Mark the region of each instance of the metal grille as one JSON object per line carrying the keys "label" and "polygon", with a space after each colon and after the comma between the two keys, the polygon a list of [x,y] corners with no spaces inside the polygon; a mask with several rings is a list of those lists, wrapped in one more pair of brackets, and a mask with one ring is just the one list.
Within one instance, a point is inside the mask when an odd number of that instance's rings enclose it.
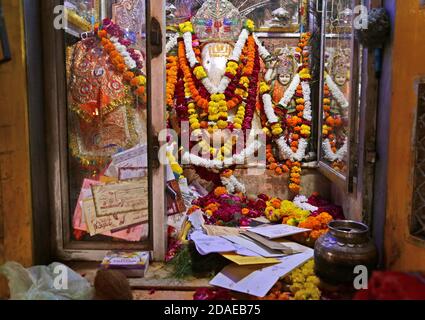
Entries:
{"label": "metal grille", "polygon": [[416,130],[416,142],[415,147],[416,155],[414,173],[414,184],[413,203],[411,223],[411,228],[410,232],[414,236],[425,240],[425,83],[419,84],[418,97],[419,99],[418,104]]}

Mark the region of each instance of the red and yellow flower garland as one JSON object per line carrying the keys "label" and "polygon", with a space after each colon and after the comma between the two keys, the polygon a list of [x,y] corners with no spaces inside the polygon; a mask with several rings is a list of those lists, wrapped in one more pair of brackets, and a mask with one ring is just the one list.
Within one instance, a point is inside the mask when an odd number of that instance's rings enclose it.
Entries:
{"label": "red and yellow flower garland", "polygon": [[[137,61],[137,67],[130,69],[126,64],[125,59],[117,49],[113,42],[110,40],[112,36],[107,30],[111,27],[115,29],[119,29],[119,27],[109,20],[105,19],[102,25],[97,24],[94,29],[95,34],[98,36],[105,51],[108,52],[111,62],[119,72],[123,75],[123,79],[130,85],[133,87],[133,93],[138,97],[144,100],[146,99],[146,78],[141,69],[141,61]],[[128,41],[120,38],[120,43],[126,47],[128,51],[132,51],[131,54],[132,58],[140,58],[140,56],[133,51],[135,50],[129,49]]]}
{"label": "red and yellow flower garland", "polygon": [[[308,82],[311,78],[309,70],[309,53],[306,49],[311,37],[311,33],[303,33],[301,37],[300,41],[296,50],[300,55],[300,63],[299,74],[301,83],[298,85],[294,94],[296,105],[294,115],[289,115],[284,110],[281,119],[281,123],[269,123],[270,127],[269,132],[274,139],[281,138],[282,134],[286,134],[290,143],[289,147],[292,152],[296,153],[299,148],[299,142],[301,138],[309,139],[311,132],[310,123],[305,120],[305,103],[303,86],[303,82]],[[273,150],[270,143],[267,148],[267,155],[268,169],[274,171],[278,176],[289,172],[289,190],[297,195],[301,190],[301,162],[288,160],[283,163],[278,163],[273,155]],[[261,84],[260,89],[262,94],[269,92],[270,88],[265,84]],[[275,106],[275,112],[280,110]]]}

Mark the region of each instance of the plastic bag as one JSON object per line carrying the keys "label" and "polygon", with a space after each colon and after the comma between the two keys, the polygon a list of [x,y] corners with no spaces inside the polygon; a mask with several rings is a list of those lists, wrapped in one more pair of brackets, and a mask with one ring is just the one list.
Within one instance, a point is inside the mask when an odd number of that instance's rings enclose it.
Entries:
{"label": "plastic bag", "polygon": [[92,300],[94,291],[89,282],[78,274],[63,264],[57,263],[53,263],[48,266],[36,266],[26,269],[18,263],[14,262],[8,262],[0,267],[0,274],[2,274],[8,279],[10,292],[12,300]]}

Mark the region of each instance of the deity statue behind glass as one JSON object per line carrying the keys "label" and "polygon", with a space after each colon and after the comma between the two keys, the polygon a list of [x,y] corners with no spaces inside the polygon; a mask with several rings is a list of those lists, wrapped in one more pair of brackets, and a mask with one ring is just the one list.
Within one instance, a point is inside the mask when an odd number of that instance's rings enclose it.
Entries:
{"label": "deity statue behind glass", "polygon": [[[350,98],[350,55],[351,49],[335,49],[329,52],[328,53],[328,63],[326,69],[326,71],[330,76],[341,92],[345,97],[348,101]],[[348,108],[341,108],[333,98],[331,108],[339,111],[344,120],[348,121]]]}
{"label": "deity statue behind glass", "polygon": [[111,155],[146,141],[146,115],[143,101],[139,101],[134,97],[130,87],[124,83],[122,74],[118,73],[110,62],[108,54],[103,49],[98,38],[92,37],[82,40],[68,49],[67,55],[68,61],[68,95],[69,117],[71,131],[69,139],[70,147],[73,156],[78,159],[86,167],[90,167],[97,170],[102,170],[104,165],[109,161]]}

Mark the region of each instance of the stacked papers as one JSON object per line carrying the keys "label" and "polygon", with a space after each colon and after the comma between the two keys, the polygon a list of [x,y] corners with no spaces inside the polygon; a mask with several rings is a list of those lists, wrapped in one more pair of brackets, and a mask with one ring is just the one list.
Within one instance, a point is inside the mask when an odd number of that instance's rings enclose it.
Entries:
{"label": "stacked papers", "polygon": [[[225,267],[209,284],[258,297],[264,297],[279,279],[312,258],[314,254],[314,250],[294,242],[282,240],[281,238],[304,232],[310,230],[284,225],[270,225],[251,228],[245,231],[237,228],[208,228],[198,214],[191,216],[191,223],[196,226],[190,238],[195,244],[197,251],[202,255],[218,253],[233,263]],[[205,229],[210,235],[204,234]]]}
{"label": "stacked papers", "polygon": [[308,248],[305,252],[277,259],[281,262],[281,263],[259,269],[255,266],[241,266],[236,264],[232,264],[224,268],[209,284],[235,291],[252,295],[258,297],[265,297],[279,279],[290,273],[291,271],[300,266],[313,257],[314,253],[313,249]]}

